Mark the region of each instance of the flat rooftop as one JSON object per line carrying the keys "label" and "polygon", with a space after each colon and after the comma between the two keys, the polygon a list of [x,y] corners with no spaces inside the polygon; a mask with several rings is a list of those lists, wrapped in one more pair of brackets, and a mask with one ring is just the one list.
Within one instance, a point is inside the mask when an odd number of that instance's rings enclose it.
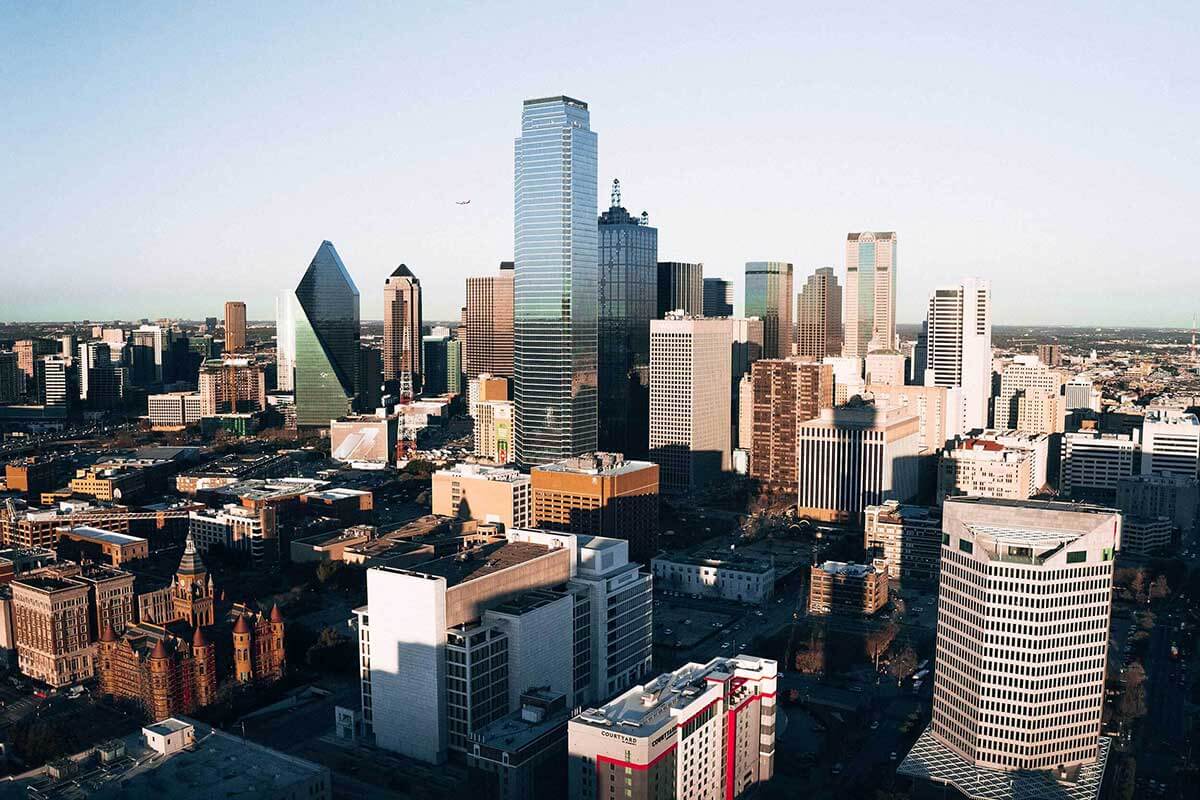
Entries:
{"label": "flat rooftop", "polygon": [[524,474],[513,468],[498,467],[476,464],[460,463],[450,468],[438,470],[436,474],[467,478],[473,478],[497,482],[510,483],[528,482],[532,479],[528,474]]}
{"label": "flat rooftop", "polygon": [[773,569],[771,562],[767,560],[735,554],[729,556],[719,553],[676,553],[657,557],[653,560],[700,567],[706,567],[743,572],[762,574],[769,572]]}
{"label": "flat rooftop", "polygon": [[25,576],[16,578],[13,583],[49,592],[72,589],[84,589],[84,586],[76,582],[46,575],[36,575],[32,576]]}
{"label": "flat rooftop", "polygon": [[548,546],[525,542],[497,542],[453,555],[435,559],[423,564],[418,569],[398,571],[428,576],[445,578],[448,588],[466,582],[479,579],[503,570],[537,559],[552,551]]}
{"label": "flat rooftop", "polygon": [[824,561],[818,569],[829,574],[843,575],[853,577],[864,577],[873,574],[877,571],[873,565],[867,564],[861,564],[831,561]]}
{"label": "flat rooftop", "polygon": [[518,595],[488,609],[488,611],[514,616],[518,616],[545,606],[557,601],[566,596],[565,592],[548,589],[536,589]]}
{"label": "flat rooftop", "polygon": [[610,476],[615,476],[628,474],[656,466],[651,462],[624,459],[623,455],[618,453],[593,453],[533,467],[540,472]]}
{"label": "flat rooftop", "polygon": [[87,526],[79,526],[71,529],[69,533],[73,536],[120,546],[143,543],[148,540],[136,536]]}

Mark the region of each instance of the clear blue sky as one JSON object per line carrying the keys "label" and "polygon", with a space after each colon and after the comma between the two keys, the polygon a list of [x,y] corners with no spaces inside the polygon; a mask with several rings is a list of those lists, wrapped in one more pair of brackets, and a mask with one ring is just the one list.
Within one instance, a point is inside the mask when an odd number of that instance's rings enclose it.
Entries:
{"label": "clear blue sky", "polygon": [[512,153],[523,98],[565,93],[588,101],[599,140],[601,209],[612,177],[621,177],[630,211],[649,210],[664,260],[702,260],[707,273],[739,280],[745,260],[789,259],[800,277],[823,264],[844,270],[844,235],[850,230],[896,230],[899,238],[899,320],[918,321],[930,288],[969,273],[992,279],[997,323],[1189,325],[1200,306],[1200,266],[1195,231],[1200,202],[1200,58],[1196,46],[1200,7],[1197,3],[964,4],[710,4],[406,4],[329,8],[295,4],[5,3],[0,8],[0,96],[5,113],[0,135],[1,320],[219,315],[224,299],[245,299],[251,319],[272,318],[275,292],[295,285],[322,239],[332,239],[361,289],[363,318],[381,318],[382,280],[403,261],[423,280],[427,318],[457,317],[467,275],[486,273],[512,254]]}

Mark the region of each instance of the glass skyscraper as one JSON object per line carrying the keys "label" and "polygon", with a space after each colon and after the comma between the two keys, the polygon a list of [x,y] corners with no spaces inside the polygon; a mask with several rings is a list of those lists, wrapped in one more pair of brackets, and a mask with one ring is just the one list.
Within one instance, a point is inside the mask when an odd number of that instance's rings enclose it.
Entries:
{"label": "glass skyscraper", "polygon": [[785,358],[791,356],[794,337],[792,306],[793,264],[784,262],[747,262],[745,266],[744,316],[762,318],[764,327],[763,358]]}
{"label": "glass skyscraper", "polygon": [[327,426],[330,421],[350,413],[357,392],[360,338],[359,292],[331,242],[323,241],[295,291],[293,315],[294,333],[294,383],[296,420],[297,426]]}
{"label": "glass skyscraper", "polygon": [[628,458],[645,458],[648,446],[649,387],[648,381],[650,322],[655,317],[657,301],[657,229],[648,225],[647,214],[635,218],[622,206],[619,181],[614,181],[611,207],[599,217],[598,344],[599,448],[605,451],[624,453]]}
{"label": "glass skyscraper", "polygon": [[845,290],[844,336],[843,356],[863,358],[871,351],[895,348],[896,233],[892,232],[862,232],[848,234],[846,253],[847,276]]}
{"label": "glass skyscraper", "polygon": [[516,459],[522,465],[541,464],[597,449],[597,138],[590,129],[587,104],[563,95],[524,101],[521,136],[515,141],[515,183],[514,392],[517,434]]}

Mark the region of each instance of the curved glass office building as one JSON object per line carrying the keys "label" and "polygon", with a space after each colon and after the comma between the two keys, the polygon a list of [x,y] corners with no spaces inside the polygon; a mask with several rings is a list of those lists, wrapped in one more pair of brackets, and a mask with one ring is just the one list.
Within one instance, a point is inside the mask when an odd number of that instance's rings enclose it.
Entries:
{"label": "curved glass office building", "polygon": [[360,340],[359,292],[331,242],[323,241],[295,291],[294,322],[294,382],[296,421],[298,426],[327,426],[330,422],[351,412],[356,393]]}
{"label": "curved glass office building", "polygon": [[523,465],[541,464],[597,449],[597,138],[590,129],[587,104],[569,97],[559,96],[524,101],[521,136],[515,141],[515,182],[514,395],[516,410],[516,459]]}

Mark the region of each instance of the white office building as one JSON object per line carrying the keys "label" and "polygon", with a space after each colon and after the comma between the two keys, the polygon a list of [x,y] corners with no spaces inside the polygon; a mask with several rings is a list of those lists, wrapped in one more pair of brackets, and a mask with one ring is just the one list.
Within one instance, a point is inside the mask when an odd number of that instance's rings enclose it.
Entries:
{"label": "white office building", "polygon": [[1137,473],[1140,467],[1139,438],[1137,431],[1130,435],[1103,433],[1091,430],[1064,433],[1062,439],[1059,484],[1060,494],[1067,496],[1101,499],[1111,502],[1120,480]]}
{"label": "white office building", "polygon": [[1142,428],[1142,447],[1141,474],[1165,474],[1197,477],[1200,460],[1200,420],[1196,415],[1173,409],[1152,409],[1145,416]]}
{"label": "white office building", "polygon": [[936,288],[930,296],[925,324],[926,354],[924,384],[930,386],[961,387],[964,403],[963,430],[987,428],[989,403],[991,394],[991,341],[992,329],[990,283],[983,279],[967,278],[960,285]]}
{"label": "white office building", "polygon": [[275,539],[275,509],[267,505],[260,512],[235,504],[226,504],[221,510],[207,509],[189,512],[189,531],[199,552],[207,552],[210,547],[218,545],[229,551],[249,553],[256,563],[261,562],[268,554],[268,540]]}
{"label": "white office building", "polygon": [[955,789],[967,798],[1095,798],[1100,788],[1110,743],[1100,736],[1112,595],[1113,559],[1121,539],[1121,516],[1112,510],[1072,504],[954,498],[945,502],[932,721],[899,768],[899,774]]}

